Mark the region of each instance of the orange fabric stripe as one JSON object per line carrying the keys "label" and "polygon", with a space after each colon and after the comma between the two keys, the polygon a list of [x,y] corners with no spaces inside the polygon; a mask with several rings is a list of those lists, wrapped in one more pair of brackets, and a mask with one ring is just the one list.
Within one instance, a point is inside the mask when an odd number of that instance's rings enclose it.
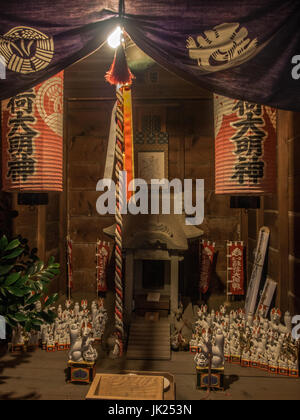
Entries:
{"label": "orange fabric stripe", "polygon": [[132,108],[131,87],[123,87],[124,111],[124,170],[127,171],[127,200],[128,202],[134,192],[128,191],[128,186],[130,182],[134,179],[134,154],[133,135],[132,112]]}

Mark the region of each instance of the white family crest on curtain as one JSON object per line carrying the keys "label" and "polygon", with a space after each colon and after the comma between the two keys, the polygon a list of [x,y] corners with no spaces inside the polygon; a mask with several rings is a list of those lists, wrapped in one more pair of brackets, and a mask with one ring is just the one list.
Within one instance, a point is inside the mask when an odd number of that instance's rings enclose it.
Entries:
{"label": "white family crest on curtain", "polygon": [[54,55],[54,45],[53,38],[48,36],[40,31],[30,27],[20,26],[12,29],[3,36],[0,36],[0,53],[4,58],[8,69],[12,71],[25,74],[32,73],[42,70],[50,64]]}
{"label": "white family crest on curtain", "polygon": [[257,38],[251,40],[248,36],[248,31],[246,27],[241,27],[239,23],[223,23],[223,24],[216,26],[212,29],[204,31],[201,35],[197,36],[196,41],[192,36],[188,37],[186,46],[189,51],[189,57],[194,60],[197,60],[197,63],[201,70],[208,72],[214,72],[231,68],[247,61],[258,52],[258,43]]}

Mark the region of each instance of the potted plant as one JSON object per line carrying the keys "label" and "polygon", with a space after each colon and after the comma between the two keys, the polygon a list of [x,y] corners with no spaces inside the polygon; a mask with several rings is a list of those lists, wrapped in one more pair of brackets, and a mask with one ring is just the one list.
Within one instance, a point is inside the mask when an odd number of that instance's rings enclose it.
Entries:
{"label": "potted plant", "polygon": [[[50,323],[54,321],[56,314],[48,308],[59,298],[57,293],[51,296],[47,296],[49,284],[54,277],[59,274],[59,264],[51,257],[46,266],[36,255],[37,249],[30,250],[27,244],[27,240],[19,237],[10,242],[5,235],[0,238],[0,314],[4,317],[7,326],[6,343],[0,340],[6,347],[8,342],[11,337],[12,331],[20,326],[26,331],[39,330],[41,325],[45,322]],[[41,304],[37,305],[38,300]]]}

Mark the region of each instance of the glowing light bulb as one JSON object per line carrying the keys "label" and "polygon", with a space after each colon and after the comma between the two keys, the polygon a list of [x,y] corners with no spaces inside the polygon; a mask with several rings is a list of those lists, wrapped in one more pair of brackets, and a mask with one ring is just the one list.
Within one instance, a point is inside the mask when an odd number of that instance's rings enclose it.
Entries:
{"label": "glowing light bulb", "polygon": [[113,48],[117,48],[121,43],[121,37],[122,31],[120,27],[118,26],[115,30],[107,39],[107,41],[110,47]]}

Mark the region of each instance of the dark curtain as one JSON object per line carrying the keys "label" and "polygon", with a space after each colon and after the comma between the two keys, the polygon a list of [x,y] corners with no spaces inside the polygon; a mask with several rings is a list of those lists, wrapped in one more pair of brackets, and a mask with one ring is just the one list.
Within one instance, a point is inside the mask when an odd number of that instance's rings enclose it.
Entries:
{"label": "dark curtain", "polygon": [[[296,0],[170,0],[125,0],[122,21],[124,28],[142,50],[167,69],[192,82],[223,95],[285,109],[300,111],[300,78],[295,77],[296,56],[300,54],[300,2]],[[0,99],[4,99],[30,87],[54,74],[87,55],[101,45],[118,22],[119,0],[85,0],[23,1],[1,1],[0,24],[0,52],[7,64],[6,80],[0,80]]]}

